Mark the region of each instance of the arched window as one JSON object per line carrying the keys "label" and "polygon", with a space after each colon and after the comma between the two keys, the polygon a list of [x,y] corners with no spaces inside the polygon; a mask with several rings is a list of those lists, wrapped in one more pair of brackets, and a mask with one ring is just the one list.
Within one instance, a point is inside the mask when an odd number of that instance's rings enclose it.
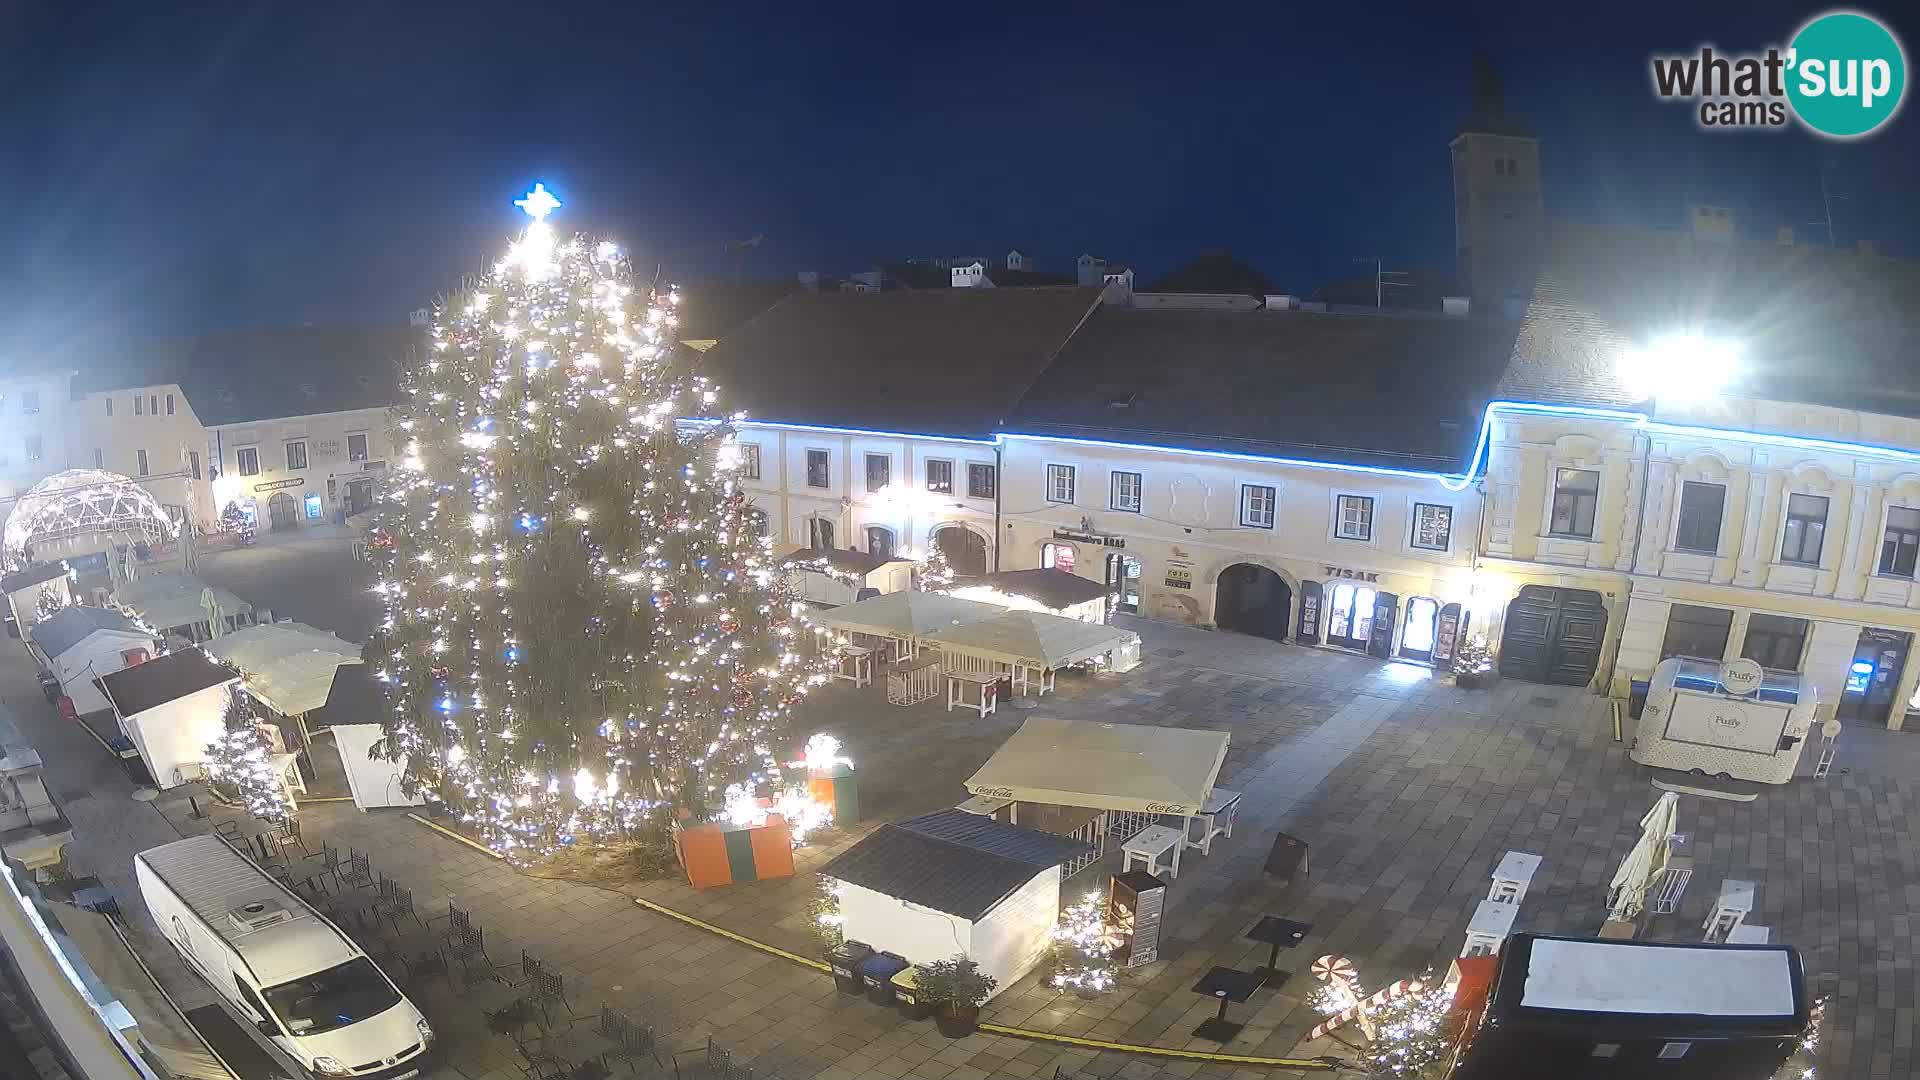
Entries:
{"label": "arched window", "polygon": [[879,526],[869,526],[866,531],[868,551],[874,557],[889,558],[894,554],[896,541],[894,530]]}

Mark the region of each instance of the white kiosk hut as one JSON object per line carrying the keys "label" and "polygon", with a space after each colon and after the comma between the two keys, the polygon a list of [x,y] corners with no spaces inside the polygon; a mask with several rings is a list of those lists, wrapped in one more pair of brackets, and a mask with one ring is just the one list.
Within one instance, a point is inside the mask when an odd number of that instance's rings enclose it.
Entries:
{"label": "white kiosk hut", "polygon": [[113,706],[122,731],[139,752],[156,786],[165,789],[199,778],[208,746],[223,734],[227,704],[234,685],[240,681],[240,673],[214,662],[199,649],[185,649],[103,677],[99,682]]}
{"label": "white kiosk hut", "polygon": [[1181,850],[1188,846],[1192,819],[1209,813],[1230,739],[1227,732],[1077,721],[1051,717],[1030,717],[964,785],[973,797],[962,808],[992,816],[1005,809],[1010,820],[1082,840],[1093,850],[1068,867],[1068,875],[1151,829],[1161,817],[1180,818],[1180,843],[1169,843],[1171,872],[1178,874]]}
{"label": "white kiosk hut", "polygon": [[1724,664],[1688,657],[1672,657],[1655,668],[1630,755],[1639,764],[1754,782],[1785,784],[1791,779],[1809,733],[1817,700],[1815,688],[1796,673],[1765,671],[1755,661],[1743,659]]}
{"label": "white kiosk hut", "polygon": [[947,810],[879,827],[823,867],[821,873],[834,882],[845,936],[922,965],[964,953],[996,980],[995,995],[1008,989],[1045,957],[1060,907],[1062,865],[1086,852],[1085,843],[957,810]]}
{"label": "white kiosk hut", "polygon": [[90,607],[66,607],[29,629],[29,641],[60,682],[63,693],[69,698],[77,715],[106,710],[110,705],[94,680],[147,660],[157,651],[153,635],[117,610]]}
{"label": "white kiosk hut", "polygon": [[[325,705],[339,667],[362,664],[360,647],[317,627],[289,621],[249,626],[217,637],[202,646],[207,653],[244,673],[244,690],[274,715],[267,719],[281,718],[282,743],[307,756],[307,779],[318,781],[322,775],[343,781],[322,754],[316,755],[307,716]],[[344,782],[325,786],[328,794],[344,793]]]}
{"label": "white kiosk hut", "polygon": [[[336,669],[323,706],[305,716],[305,722],[316,740],[332,735],[348,791],[357,807],[363,810],[380,807],[424,804],[424,796],[408,793],[403,780],[407,764],[405,757],[393,762],[373,752],[386,735],[381,720],[391,713],[380,683],[367,664],[343,664]],[[313,762],[317,769],[325,760],[317,757]]]}

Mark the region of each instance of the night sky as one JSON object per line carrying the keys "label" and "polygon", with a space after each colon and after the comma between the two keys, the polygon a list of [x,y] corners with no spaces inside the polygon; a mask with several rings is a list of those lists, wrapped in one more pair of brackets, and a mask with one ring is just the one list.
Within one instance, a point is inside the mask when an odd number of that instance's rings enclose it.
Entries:
{"label": "night sky", "polygon": [[[1299,5],[1001,6],[977,2],[784,6],[764,14],[725,6],[407,3],[5,5],[0,12],[0,286],[10,301],[0,327],[6,349],[81,354],[119,337],[306,322],[394,322],[491,258],[519,218],[510,201],[540,178],[569,203],[558,221],[614,237],[683,280],[859,271],[877,259],[1026,250],[1059,272],[1083,249],[1138,266],[1143,284],[1202,251],[1226,247],[1294,292],[1359,272],[1354,256],[1385,255],[1389,266],[1449,266],[1453,239],[1446,144],[1468,110],[1472,54],[1483,49],[1502,69],[1509,107],[1542,135],[1549,216],[1678,228],[1688,201],[1730,204],[1748,233],[1769,238],[1780,223],[1823,241],[1821,171],[1830,178],[1838,243],[1920,256],[1920,215],[1910,206],[1920,157],[1920,119],[1910,106],[1876,139],[1841,145],[1790,133],[1702,134],[1687,108],[1654,102],[1645,63],[1650,52],[1781,44],[1818,5],[1649,3],[1634,14],[1562,11],[1570,5]],[[721,246],[758,235],[767,239],[738,265]]]}

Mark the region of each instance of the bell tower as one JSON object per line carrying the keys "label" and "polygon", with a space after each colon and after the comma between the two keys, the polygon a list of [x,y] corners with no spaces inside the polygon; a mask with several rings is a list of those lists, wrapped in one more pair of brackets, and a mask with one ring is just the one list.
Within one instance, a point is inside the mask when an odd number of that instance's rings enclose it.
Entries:
{"label": "bell tower", "polygon": [[1473,110],[1450,144],[1455,208],[1457,272],[1468,285],[1475,313],[1499,314],[1530,297],[1536,265],[1546,239],[1538,138],[1506,110],[1500,75],[1485,55],[1475,57],[1472,90]]}

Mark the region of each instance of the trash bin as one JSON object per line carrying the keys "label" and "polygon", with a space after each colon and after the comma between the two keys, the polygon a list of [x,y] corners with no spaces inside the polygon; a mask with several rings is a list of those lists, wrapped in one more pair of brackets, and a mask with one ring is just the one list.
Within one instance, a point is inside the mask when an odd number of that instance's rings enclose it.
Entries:
{"label": "trash bin", "polygon": [[932,1014],[931,1004],[921,1001],[917,986],[917,967],[909,966],[893,976],[891,981],[895,1002],[899,1012],[905,1019],[912,1020],[924,1019]]}
{"label": "trash bin", "polygon": [[909,967],[910,963],[904,957],[884,952],[874,952],[858,965],[858,969],[862,974],[869,1000],[878,1005],[885,1007],[894,1005],[893,976]]}
{"label": "trash bin", "polygon": [[859,996],[864,988],[857,966],[873,953],[871,946],[861,942],[849,940],[844,942],[829,953],[829,962],[837,988],[842,993]]}

